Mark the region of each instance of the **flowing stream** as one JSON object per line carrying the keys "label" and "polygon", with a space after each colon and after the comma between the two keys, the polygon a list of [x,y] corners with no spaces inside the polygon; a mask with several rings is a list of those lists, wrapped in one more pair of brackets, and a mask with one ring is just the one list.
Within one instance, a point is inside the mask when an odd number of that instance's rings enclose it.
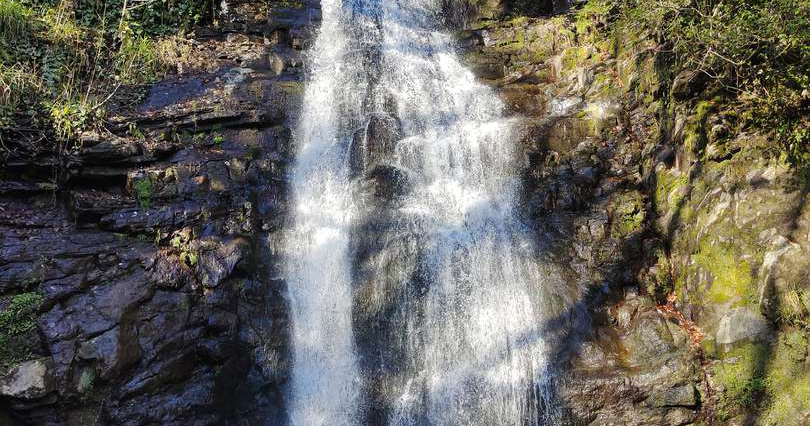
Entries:
{"label": "flowing stream", "polygon": [[478,83],[455,54],[451,37],[436,30],[436,6],[432,0],[322,0],[323,26],[308,56],[312,73],[306,91],[302,117],[295,136],[299,148],[291,185],[294,207],[287,235],[287,275],[292,323],[293,366],[289,402],[290,423],[294,426],[334,426],[390,424],[396,426],[533,426],[553,423],[554,413],[549,400],[548,343],[541,329],[544,317],[543,284],[553,275],[537,259],[531,231],[516,218],[520,186],[514,121],[504,117],[503,106],[492,90]]}

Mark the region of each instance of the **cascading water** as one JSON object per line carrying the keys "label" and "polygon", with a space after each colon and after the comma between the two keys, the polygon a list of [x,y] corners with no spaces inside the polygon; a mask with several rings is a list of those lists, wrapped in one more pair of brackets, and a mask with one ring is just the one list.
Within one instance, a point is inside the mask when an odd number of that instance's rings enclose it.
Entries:
{"label": "cascading water", "polygon": [[[301,123],[295,137],[300,147],[292,185],[295,207],[287,240],[289,255],[287,270],[292,315],[294,356],[290,411],[292,426],[386,423],[394,426],[444,425],[517,426],[546,424],[555,416],[548,403],[547,338],[541,329],[544,318],[543,288],[552,275],[537,259],[529,230],[518,221],[516,210],[520,187],[513,122],[503,117],[503,106],[492,91],[478,83],[453,52],[451,38],[435,30],[433,0],[323,0],[323,25],[310,55],[313,74],[307,90]],[[369,333],[363,328],[376,328],[381,332]]]}
{"label": "cascading water", "polygon": [[351,263],[349,250],[350,232],[357,210],[349,191],[350,178],[346,160],[347,145],[351,140],[351,131],[361,120],[365,95],[369,89],[367,75],[351,61],[358,56],[357,45],[365,34],[361,29],[351,31],[352,25],[362,24],[352,19],[353,8],[343,7],[340,1],[324,1],[322,7],[323,21],[319,37],[310,52],[313,74],[306,91],[301,122],[294,136],[300,145],[291,184],[294,209],[286,239],[287,252],[286,273],[289,291],[293,348],[292,399],[289,409],[291,424],[305,426],[348,426],[356,424],[360,382],[353,341],[352,318]]}

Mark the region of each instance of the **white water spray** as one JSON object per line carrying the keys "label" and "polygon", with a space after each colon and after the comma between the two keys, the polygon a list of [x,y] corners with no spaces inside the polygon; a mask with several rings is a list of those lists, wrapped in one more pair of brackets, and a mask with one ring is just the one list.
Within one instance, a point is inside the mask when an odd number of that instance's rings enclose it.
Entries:
{"label": "white water spray", "polygon": [[353,340],[352,318],[351,263],[349,249],[350,229],[357,213],[350,191],[349,171],[346,165],[346,148],[351,139],[352,126],[356,125],[368,84],[363,73],[354,68],[351,59],[354,47],[348,29],[350,17],[339,1],[323,1],[322,8],[323,20],[319,35],[309,54],[313,75],[306,90],[301,121],[294,135],[299,147],[291,184],[293,209],[290,228],[286,235],[287,260],[286,269],[291,316],[293,364],[289,410],[291,424],[295,426],[351,426],[357,424],[360,381]]}
{"label": "white water spray", "polygon": [[[401,306],[419,306],[414,310],[404,309],[399,329],[407,361],[390,393],[395,394],[385,420],[395,426],[535,426],[548,423],[553,416],[548,403],[548,345],[540,329],[544,316],[542,289],[549,276],[537,259],[529,231],[515,217],[520,185],[516,163],[514,123],[503,116],[503,106],[492,91],[479,83],[461,64],[452,47],[451,38],[435,30],[432,0],[324,0],[322,30],[310,55],[314,73],[307,89],[301,124],[295,136],[300,147],[292,185],[295,207],[288,243],[290,258],[287,271],[292,309],[294,360],[292,383],[291,420],[293,426],[344,426],[361,424],[360,413],[364,400],[352,326],[353,295],[353,233],[366,208],[353,193],[351,147],[361,139],[364,150],[374,150],[367,139],[353,137],[368,127],[370,117],[388,116],[397,122],[396,140],[383,163],[407,176],[409,189],[386,207],[394,218],[397,237],[388,239],[384,249],[398,257],[371,274],[372,288],[408,287],[417,279],[427,287],[423,295],[402,297]],[[363,161],[361,174],[375,166]],[[380,157],[380,153],[365,153],[364,158]]]}

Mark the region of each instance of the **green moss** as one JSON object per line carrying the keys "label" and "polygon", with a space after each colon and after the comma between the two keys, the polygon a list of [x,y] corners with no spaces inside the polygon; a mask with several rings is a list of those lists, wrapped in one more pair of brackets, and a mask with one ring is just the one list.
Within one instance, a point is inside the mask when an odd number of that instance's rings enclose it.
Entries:
{"label": "green moss", "polygon": [[594,85],[597,89],[598,97],[601,99],[611,99],[618,98],[624,91],[617,83],[611,75],[607,74],[597,74],[594,81]]}
{"label": "green moss", "polygon": [[577,47],[570,47],[565,49],[562,54],[562,69],[568,71],[575,69],[580,66],[586,65],[586,62],[589,56],[587,49],[584,47],[579,46]]}
{"label": "green moss", "polygon": [[691,257],[697,265],[712,275],[711,283],[705,294],[710,302],[720,304],[730,303],[735,307],[755,303],[755,291],[753,287],[751,267],[746,261],[740,259],[732,247],[725,243],[710,242],[707,238],[700,243],[699,252]]}
{"label": "green moss", "polygon": [[624,237],[643,228],[647,216],[642,196],[638,191],[628,191],[621,194],[614,203],[613,218],[614,218],[612,230],[613,236],[619,238]]}
{"label": "green moss", "polygon": [[0,310],[0,372],[17,363],[31,359],[31,346],[30,333],[35,332],[37,326],[35,321],[39,310],[43,302],[43,296],[35,292],[30,292],[14,295],[1,312]]}
{"label": "green moss", "polygon": [[[526,32],[522,29],[516,29],[513,33],[510,29],[506,34],[503,34],[496,45],[492,47],[492,50],[497,53],[506,54],[515,54],[527,51],[527,41]],[[508,36],[509,33],[512,33],[512,37]]]}
{"label": "green moss", "polygon": [[782,425],[795,424],[796,419],[810,408],[810,370],[805,364],[808,348],[808,341],[806,331],[799,329],[786,330],[781,336],[776,349],[770,358],[765,379],[768,387],[768,403],[763,416],[766,425]]}
{"label": "green moss", "polygon": [[642,209],[635,212],[627,215],[622,216],[622,221],[621,219],[619,230],[623,235],[627,235],[640,229],[644,222],[645,217],[645,213]]}
{"label": "green moss", "polygon": [[507,21],[503,23],[504,26],[513,27],[518,27],[526,25],[528,22],[528,18],[524,16],[519,16]]}
{"label": "green moss", "polygon": [[638,83],[635,88],[637,96],[642,99],[644,104],[649,105],[655,101],[661,84],[658,71],[653,58],[650,57],[645,59],[639,58],[633,61],[640,61],[633,67],[638,73]]}
{"label": "green moss", "polygon": [[599,35],[598,28],[604,23],[611,8],[610,4],[603,0],[591,0],[584,5],[575,15],[574,22],[577,34],[586,42],[594,42]]}
{"label": "green moss", "polygon": [[154,189],[154,185],[153,181],[151,177],[147,175],[146,177],[139,180],[135,182],[133,186],[135,193],[137,199],[140,206],[148,209],[151,205],[153,194]]}
{"label": "green moss", "polygon": [[631,59],[623,59],[618,62],[617,68],[620,81],[624,89],[628,91],[633,90],[638,83],[639,79],[637,60]]}
{"label": "green moss", "polygon": [[717,100],[707,100],[709,101],[704,100],[699,102],[696,107],[696,111],[697,121],[705,121],[709,113],[715,110],[717,105]]}
{"label": "green moss", "polygon": [[686,275],[685,273],[681,273],[674,277],[674,290],[677,295],[680,296],[682,301],[689,302],[688,298],[684,298],[687,296]]}
{"label": "green moss", "polygon": [[653,201],[659,213],[664,214],[683,206],[681,205],[685,196],[682,190],[688,183],[688,179],[686,175],[675,171],[665,170],[656,174],[656,187]]}
{"label": "green moss", "polygon": [[611,56],[617,56],[618,48],[618,40],[614,37],[610,37],[604,40],[596,42],[595,45],[598,51],[605,53]]}
{"label": "green moss", "polygon": [[760,394],[766,390],[766,380],[764,369],[769,357],[769,348],[763,344],[747,344],[732,351],[724,356],[724,360],[713,368],[716,382],[724,389],[719,399],[719,412],[722,417],[728,417],[739,412],[744,411],[752,407]]}
{"label": "green moss", "polygon": [[190,251],[183,251],[180,255],[180,261],[184,264],[190,267],[193,267],[197,265],[199,261],[198,255],[194,252]]}
{"label": "green moss", "polygon": [[707,142],[706,132],[705,128],[708,115],[716,109],[717,105],[717,100],[710,100],[708,101],[702,101],[698,102],[695,108],[695,112],[688,120],[684,132],[684,138],[683,142],[687,150],[697,154],[703,151]]}
{"label": "green moss", "polygon": [[674,288],[673,284],[672,269],[669,259],[663,249],[657,249],[653,254],[657,259],[654,269],[655,273],[647,278],[646,287],[647,294],[651,295],[659,303],[666,303],[667,296],[672,293]]}
{"label": "green moss", "polygon": [[546,61],[548,57],[548,52],[543,50],[529,49],[520,54],[517,59],[521,61],[525,61],[533,63],[541,63]]}
{"label": "green moss", "polygon": [[808,353],[808,344],[807,331],[800,329],[788,329],[781,333],[777,342],[771,345],[763,344],[748,344],[737,348],[723,356],[723,361],[712,368],[716,383],[722,386],[723,391],[719,399],[719,412],[727,417],[743,412],[756,412],[763,425],[778,426],[797,424],[796,420],[810,409],[810,369],[804,364]]}
{"label": "green moss", "polygon": [[700,346],[703,353],[706,357],[713,358],[717,356],[718,350],[716,342],[714,338],[705,338],[700,341]]}

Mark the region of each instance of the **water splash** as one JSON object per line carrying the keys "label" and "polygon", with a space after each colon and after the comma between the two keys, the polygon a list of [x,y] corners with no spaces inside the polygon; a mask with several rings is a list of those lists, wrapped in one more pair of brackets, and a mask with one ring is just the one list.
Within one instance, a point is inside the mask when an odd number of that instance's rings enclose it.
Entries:
{"label": "water splash", "polygon": [[521,426],[543,424],[554,415],[548,408],[547,343],[539,327],[543,319],[542,285],[548,278],[536,258],[529,230],[516,219],[515,209],[520,187],[516,162],[514,122],[504,118],[502,104],[491,90],[481,85],[460,62],[447,35],[434,31],[429,20],[431,8],[417,1],[384,3],[383,79],[377,90],[394,95],[404,138],[398,143],[393,163],[411,172],[414,180],[413,191],[400,201],[400,223],[423,240],[421,279],[429,289],[419,300],[423,308],[406,322],[417,323],[416,330],[408,332],[408,357],[412,363],[403,395],[422,393],[422,397],[404,397],[389,418],[392,425],[408,426],[426,423],[434,426],[475,425]]}
{"label": "water splash", "polygon": [[[292,184],[295,209],[287,240],[290,257],[287,271],[292,309],[294,360],[292,383],[291,420],[294,426],[367,424],[368,411],[383,411],[381,422],[397,426],[535,426],[549,423],[555,415],[549,402],[548,341],[540,328],[545,316],[544,284],[550,281],[550,273],[538,260],[530,232],[516,217],[520,186],[514,122],[504,117],[503,106],[492,90],[480,84],[458,59],[449,36],[435,30],[435,6],[431,0],[324,0],[322,30],[309,57],[314,71],[306,93],[301,125],[294,136],[300,147]],[[358,354],[355,325],[367,317],[389,322],[384,339],[371,333]],[[395,366],[368,367],[373,352],[396,352],[397,356],[379,356]],[[380,178],[384,189],[368,190],[368,182]],[[367,407],[382,400],[387,407]]]}
{"label": "water splash", "polygon": [[353,341],[350,242],[350,231],[356,216],[355,203],[351,194],[349,170],[346,165],[347,149],[354,129],[362,118],[362,106],[369,84],[367,75],[353,66],[359,51],[356,47],[365,40],[365,32],[351,25],[358,23],[352,15],[355,10],[342,7],[341,2],[332,0],[322,3],[323,22],[318,37],[309,53],[312,74],[306,90],[301,121],[293,136],[299,147],[291,181],[293,211],[289,228],[285,236],[286,252],[286,274],[290,304],[293,359],[289,413],[291,424],[298,426],[348,426],[357,424],[357,407],[359,403],[360,378]]}

